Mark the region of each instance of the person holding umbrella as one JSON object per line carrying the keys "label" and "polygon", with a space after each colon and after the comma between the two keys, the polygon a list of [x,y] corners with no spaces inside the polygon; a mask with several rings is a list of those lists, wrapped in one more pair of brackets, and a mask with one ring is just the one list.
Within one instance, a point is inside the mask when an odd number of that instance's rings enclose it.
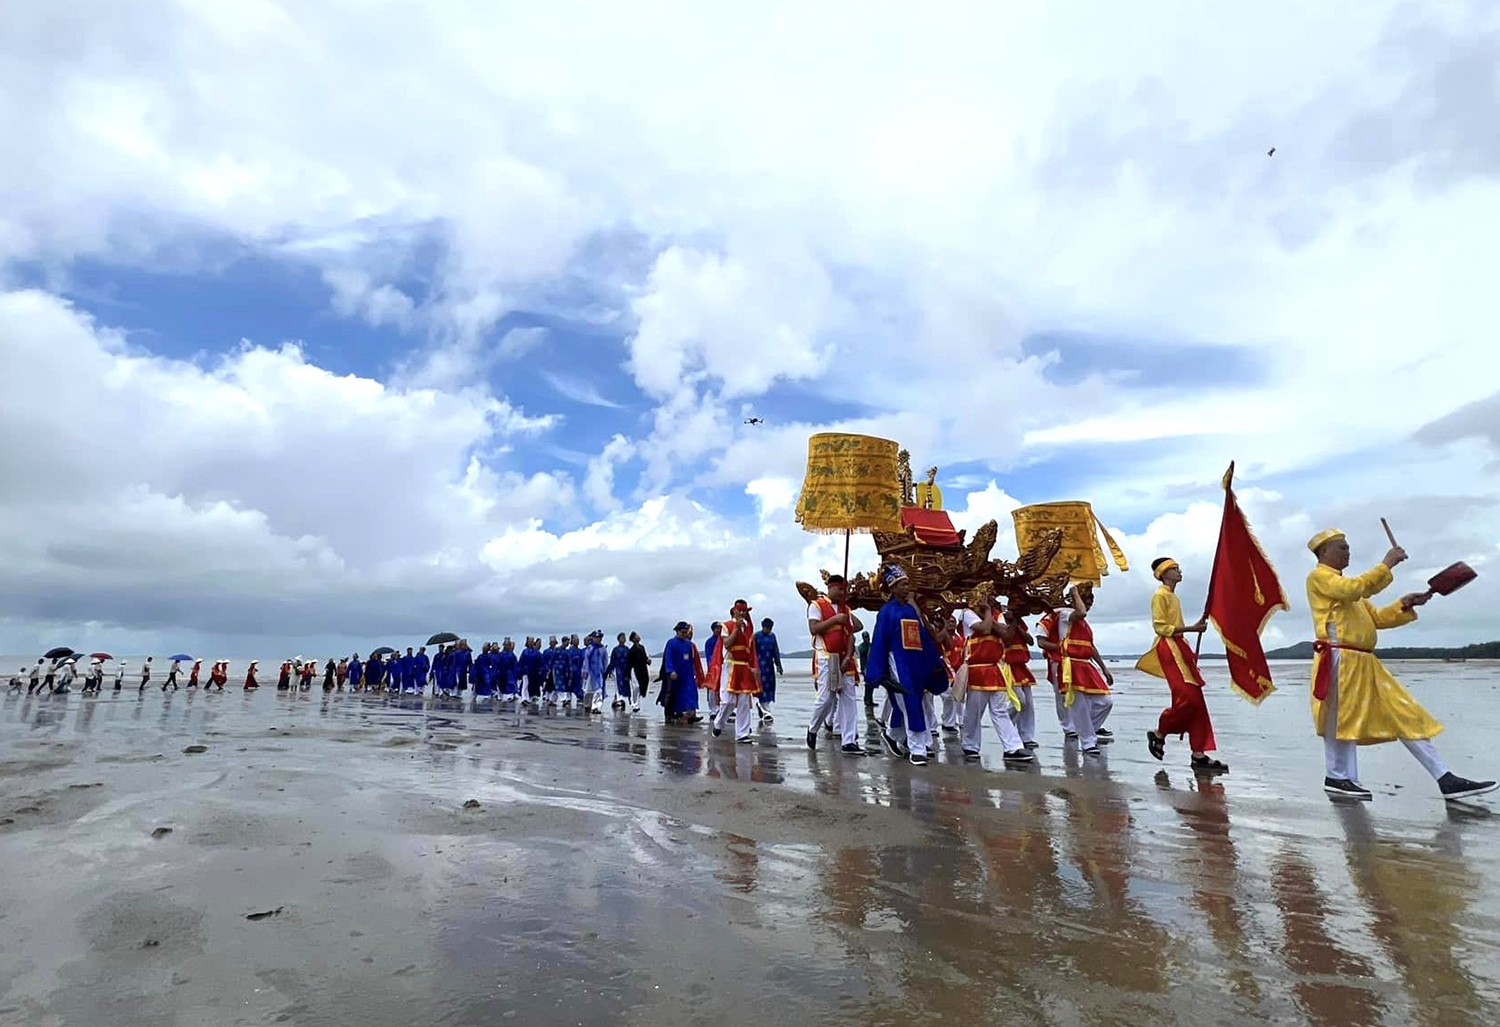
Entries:
{"label": "person holding umbrella", "polygon": [[175,691],[179,688],[178,681],[178,677],[182,660],[185,657],[173,656],[171,664],[168,674],[162,686],[162,691],[165,692],[169,686]]}
{"label": "person holding umbrella", "polygon": [[98,693],[102,687],[103,671],[103,661],[96,657],[91,657],[91,662],[85,678],[83,694]]}

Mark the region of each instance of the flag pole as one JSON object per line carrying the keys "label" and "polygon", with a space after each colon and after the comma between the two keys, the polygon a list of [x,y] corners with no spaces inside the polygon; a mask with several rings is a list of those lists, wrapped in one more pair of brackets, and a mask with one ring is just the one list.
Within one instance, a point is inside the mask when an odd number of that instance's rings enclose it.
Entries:
{"label": "flag pole", "polygon": [[[1205,606],[1203,615],[1201,619],[1206,620],[1212,607],[1212,600],[1218,564],[1218,552],[1223,540],[1223,519],[1221,515],[1221,528],[1219,537],[1216,543],[1216,547],[1205,598]],[[1221,481],[1222,486],[1225,491],[1225,512],[1227,513],[1232,494],[1231,490],[1235,465],[1232,460]],[[1195,645],[1195,658],[1201,651],[1201,645],[1204,632],[1199,632]]]}

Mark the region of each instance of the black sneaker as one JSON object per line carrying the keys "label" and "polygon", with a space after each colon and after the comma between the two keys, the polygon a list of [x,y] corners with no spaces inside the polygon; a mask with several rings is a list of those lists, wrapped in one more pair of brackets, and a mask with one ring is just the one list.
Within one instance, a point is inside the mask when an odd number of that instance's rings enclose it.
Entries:
{"label": "black sneaker", "polygon": [[1003,759],[1007,762],[1032,762],[1035,758],[1030,752],[1023,748],[1004,753]]}
{"label": "black sneaker", "polygon": [[908,757],[909,762],[915,766],[926,766],[929,760],[925,754],[911,753]]}
{"label": "black sneaker", "polygon": [[809,729],[806,734],[806,744],[809,749],[814,750],[817,748],[817,737],[815,729]]}
{"label": "black sneaker", "polygon": [[831,722],[825,726],[825,733],[831,737],[834,733],[834,728]]}
{"label": "black sneaker", "polygon": [[856,742],[842,745],[840,750],[843,755],[853,757],[861,757],[867,755],[863,746]]}
{"label": "black sneaker", "polygon": [[955,735],[959,734],[959,729],[956,727],[947,725],[943,725],[941,730],[945,733]]}
{"label": "black sneaker", "polygon": [[749,745],[754,744],[754,739],[750,737],[742,737],[736,739],[737,744],[742,744]]}
{"label": "black sneaker", "polygon": [[976,750],[963,749],[963,758],[968,761],[977,761],[981,759],[981,752]]}
{"label": "black sneaker", "polygon": [[1368,801],[1374,797],[1371,792],[1355,782],[1345,779],[1337,779],[1325,776],[1324,791],[1332,797]]}
{"label": "black sneaker", "polygon": [[722,733],[722,729],[717,726],[713,726],[711,729],[714,737],[720,737]]}
{"label": "black sneaker", "polygon": [[1448,772],[1438,782],[1442,794],[1445,800],[1454,800],[1467,798],[1487,793],[1497,789],[1497,781],[1472,781]]}
{"label": "black sneaker", "polygon": [[1197,773],[1220,774],[1229,772],[1228,765],[1217,759],[1206,756],[1200,757],[1192,757],[1190,765],[1192,770]]}
{"label": "black sneaker", "polygon": [[1110,730],[1102,728],[1096,729],[1096,736],[1101,739],[1113,739],[1113,734]]}
{"label": "black sneaker", "polygon": [[1039,743],[1034,740],[1028,740],[1023,743],[1025,748],[1029,750],[1035,750],[1039,748]]}
{"label": "black sneaker", "polygon": [[881,727],[880,734],[883,745],[889,755],[900,759],[904,754],[900,742],[892,735],[888,729]]}
{"label": "black sneaker", "polygon": [[1101,749],[1096,745],[1083,750],[1084,755],[1095,757],[1101,756]]}

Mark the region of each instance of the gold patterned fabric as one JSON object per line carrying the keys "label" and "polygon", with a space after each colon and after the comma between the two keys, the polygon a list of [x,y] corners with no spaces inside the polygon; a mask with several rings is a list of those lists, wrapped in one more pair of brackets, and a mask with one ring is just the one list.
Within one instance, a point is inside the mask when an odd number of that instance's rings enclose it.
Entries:
{"label": "gold patterned fabric", "polygon": [[902,501],[899,465],[899,445],[893,441],[870,436],[841,433],[818,433],[809,438],[807,469],[795,516],[804,529],[816,532],[899,532],[903,530],[901,516]]}
{"label": "gold patterned fabric", "polygon": [[1047,575],[1066,574],[1072,582],[1087,582],[1098,585],[1110,571],[1099,540],[1102,535],[1116,566],[1122,571],[1128,570],[1128,563],[1123,552],[1096,517],[1088,503],[1079,500],[1025,506],[1013,511],[1018,550],[1023,553],[1040,542],[1047,531],[1054,528],[1062,530],[1063,544],[1043,573]]}

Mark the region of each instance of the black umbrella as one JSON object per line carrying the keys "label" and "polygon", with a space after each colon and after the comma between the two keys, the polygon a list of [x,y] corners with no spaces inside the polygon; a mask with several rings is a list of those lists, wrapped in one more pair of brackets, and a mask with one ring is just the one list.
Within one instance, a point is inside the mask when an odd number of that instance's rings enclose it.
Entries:
{"label": "black umbrella", "polygon": [[381,656],[398,651],[390,647],[381,647],[372,651],[371,656]]}
{"label": "black umbrella", "polygon": [[459,641],[459,636],[450,632],[440,632],[430,637],[425,644],[428,645],[437,645],[453,643]]}
{"label": "black umbrella", "polygon": [[44,659],[60,659],[72,655],[74,651],[68,647],[57,647],[47,651],[44,655]]}

